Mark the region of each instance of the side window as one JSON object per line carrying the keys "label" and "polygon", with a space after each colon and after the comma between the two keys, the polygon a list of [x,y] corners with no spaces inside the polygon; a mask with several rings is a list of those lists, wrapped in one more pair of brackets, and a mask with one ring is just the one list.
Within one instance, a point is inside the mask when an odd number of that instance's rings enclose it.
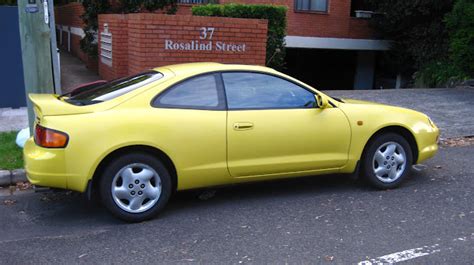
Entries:
{"label": "side window", "polygon": [[224,109],[224,105],[223,92],[218,88],[217,81],[217,74],[208,74],[190,78],[184,81],[167,89],[154,100],[153,106],[157,107],[172,108],[197,109],[207,109],[211,110],[216,109]]}
{"label": "side window", "polygon": [[271,109],[294,108],[310,108],[315,106],[315,98],[313,93],[291,82],[278,77],[265,74],[246,72],[232,72],[228,73],[222,73],[227,99],[228,109]]}

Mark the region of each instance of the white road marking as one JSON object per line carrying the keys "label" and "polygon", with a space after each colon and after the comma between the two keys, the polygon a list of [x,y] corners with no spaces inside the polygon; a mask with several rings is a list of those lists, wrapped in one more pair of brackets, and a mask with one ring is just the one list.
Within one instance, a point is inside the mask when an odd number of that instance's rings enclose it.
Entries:
{"label": "white road marking", "polygon": [[[429,255],[440,252],[442,248],[441,248],[439,244],[434,244],[434,245],[415,248],[393,253],[375,258],[359,262],[358,265],[373,265],[388,264],[392,264],[409,260]],[[474,240],[474,232],[469,236],[459,237],[452,240],[454,242],[464,242]],[[452,249],[452,247],[445,246],[443,249]],[[451,245],[448,242],[447,245]]]}
{"label": "white road marking", "polygon": [[439,244],[435,244],[435,245],[416,248],[393,253],[372,259],[359,262],[358,265],[365,265],[386,264],[391,264],[409,260],[428,255],[435,253],[440,252]]}

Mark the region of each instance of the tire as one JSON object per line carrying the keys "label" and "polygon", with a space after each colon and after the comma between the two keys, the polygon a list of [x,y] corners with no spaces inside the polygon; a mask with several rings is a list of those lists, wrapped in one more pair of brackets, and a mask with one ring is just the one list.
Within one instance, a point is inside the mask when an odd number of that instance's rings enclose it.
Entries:
{"label": "tire", "polygon": [[410,173],[413,162],[413,156],[411,147],[405,138],[398,134],[394,133],[385,133],[370,141],[364,152],[362,159],[362,177],[372,186],[379,189],[392,189],[398,187],[407,178]]}
{"label": "tire", "polygon": [[171,194],[172,188],[171,178],[167,169],[159,159],[144,153],[133,153],[126,154],[112,161],[104,170],[99,183],[100,195],[103,205],[115,216],[127,222],[139,222],[153,218],[164,208],[168,201]]}

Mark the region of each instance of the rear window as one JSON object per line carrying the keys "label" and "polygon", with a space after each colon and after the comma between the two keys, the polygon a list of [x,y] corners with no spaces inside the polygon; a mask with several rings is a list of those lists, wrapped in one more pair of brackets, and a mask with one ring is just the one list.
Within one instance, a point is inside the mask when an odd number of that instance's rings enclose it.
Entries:
{"label": "rear window", "polygon": [[135,75],[114,80],[98,86],[80,92],[66,99],[66,101],[72,104],[79,105],[88,105],[106,101],[110,100],[130,92],[143,86],[160,79],[164,76],[162,74],[156,71],[147,71]]}

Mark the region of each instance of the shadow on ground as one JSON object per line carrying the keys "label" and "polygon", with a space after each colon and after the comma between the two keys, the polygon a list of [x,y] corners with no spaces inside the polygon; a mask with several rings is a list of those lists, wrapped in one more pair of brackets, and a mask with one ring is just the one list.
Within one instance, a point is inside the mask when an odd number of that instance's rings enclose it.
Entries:
{"label": "shadow on ground", "polygon": [[[288,201],[292,201],[307,197],[325,197],[337,194],[341,196],[345,194],[360,193],[383,193],[391,191],[382,191],[372,188],[361,179],[356,180],[347,175],[324,175],[318,176],[298,178],[286,180],[277,180],[234,185],[209,189],[203,189],[177,192],[173,195],[164,211],[156,218],[147,222],[164,221],[172,215],[184,214],[188,211],[210,210],[221,207],[237,207],[241,205],[252,205],[256,203],[264,203],[280,200],[282,204]],[[125,224],[111,216],[99,201],[88,201],[83,194],[69,191],[54,190],[35,194],[43,204],[49,205],[42,209],[42,214],[36,216],[35,221],[50,224],[59,223],[57,224],[80,222],[88,222],[92,221],[102,224]],[[412,186],[415,182],[428,182],[424,173],[414,171],[411,178],[406,181],[400,189]],[[199,199],[199,195],[208,190],[216,190],[215,196],[205,200]]]}

